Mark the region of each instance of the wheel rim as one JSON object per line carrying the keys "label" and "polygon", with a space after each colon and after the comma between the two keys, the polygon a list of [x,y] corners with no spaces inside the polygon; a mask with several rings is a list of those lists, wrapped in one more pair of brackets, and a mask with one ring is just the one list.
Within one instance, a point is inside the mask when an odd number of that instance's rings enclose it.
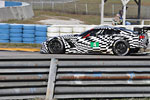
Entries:
{"label": "wheel rim", "polygon": [[119,54],[123,54],[126,53],[127,49],[127,47],[124,43],[120,42],[122,43],[118,43],[116,46],[116,50]]}
{"label": "wheel rim", "polygon": [[52,41],[50,44],[50,46],[52,50],[53,51],[57,52],[58,51],[61,49],[61,44],[57,41]]}

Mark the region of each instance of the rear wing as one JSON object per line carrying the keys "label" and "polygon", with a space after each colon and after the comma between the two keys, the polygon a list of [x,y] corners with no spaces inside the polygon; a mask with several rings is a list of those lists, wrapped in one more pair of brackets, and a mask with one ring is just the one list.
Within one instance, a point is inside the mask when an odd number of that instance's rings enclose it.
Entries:
{"label": "rear wing", "polygon": [[137,27],[134,28],[135,33],[136,32],[143,33],[147,33],[150,29],[150,27],[144,26],[143,28]]}

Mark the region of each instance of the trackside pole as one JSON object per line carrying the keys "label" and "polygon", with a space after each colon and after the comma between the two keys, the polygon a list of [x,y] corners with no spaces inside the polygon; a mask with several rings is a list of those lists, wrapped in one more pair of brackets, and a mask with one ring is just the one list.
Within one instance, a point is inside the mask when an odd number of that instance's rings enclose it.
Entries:
{"label": "trackside pole", "polygon": [[123,25],[125,25],[126,19],[126,7],[127,3],[131,0],[121,0],[123,5]]}
{"label": "trackside pole", "polygon": [[105,23],[104,22],[104,0],[101,0],[101,24]]}

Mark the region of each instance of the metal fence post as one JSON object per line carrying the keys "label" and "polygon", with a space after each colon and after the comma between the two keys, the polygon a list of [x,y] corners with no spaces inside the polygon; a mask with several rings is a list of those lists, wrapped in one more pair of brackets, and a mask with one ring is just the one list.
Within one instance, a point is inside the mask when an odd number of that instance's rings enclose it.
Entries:
{"label": "metal fence post", "polygon": [[77,7],[76,3],[74,3],[75,5],[75,13],[77,13]]}
{"label": "metal fence post", "polygon": [[112,5],[112,14],[114,17],[115,13],[115,7],[113,3]]}
{"label": "metal fence post", "polygon": [[42,11],[44,7],[43,1],[42,2]]}
{"label": "metal fence post", "polygon": [[63,1],[63,11],[65,14],[65,8],[64,10],[65,6],[65,3]]}
{"label": "metal fence post", "polygon": [[88,6],[89,5],[85,4],[86,10],[86,14],[88,14]]}
{"label": "metal fence post", "polygon": [[49,74],[47,87],[46,98],[45,100],[55,100],[53,99],[54,91],[54,84],[56,76],[57,66],[58,60],[54,58],[51,59]]}
{"label": "metal fence post", "polygon": [[54,10],[55,3],[53,1],[52,4],[52,10]]}

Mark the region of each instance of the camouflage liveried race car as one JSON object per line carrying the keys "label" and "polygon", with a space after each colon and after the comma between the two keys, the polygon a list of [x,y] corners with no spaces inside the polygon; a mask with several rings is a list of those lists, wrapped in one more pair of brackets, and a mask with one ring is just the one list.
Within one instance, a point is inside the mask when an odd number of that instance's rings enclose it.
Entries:
{"label": "camouflage liveried race car", "polygon": [[49,38],[44,42],[42,43],[41,52],[42,53],[63,54],[61,53],[87,53],[85,54],[97,53],[101,54],[102,53],[112,53],[116,55],[123,56],[127,55],[131,53],[136,53],[142,48],[146,49],[148,46],[149,41],[147,33],[148,32],[146,31],[150,29],[149,27],[138,28],[134,28],[134,31],[126,29],[127,28],[121,28],[106,26],[98,26],[96,27],[80,34],[70,35],[66,35],[55,37]]}

